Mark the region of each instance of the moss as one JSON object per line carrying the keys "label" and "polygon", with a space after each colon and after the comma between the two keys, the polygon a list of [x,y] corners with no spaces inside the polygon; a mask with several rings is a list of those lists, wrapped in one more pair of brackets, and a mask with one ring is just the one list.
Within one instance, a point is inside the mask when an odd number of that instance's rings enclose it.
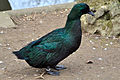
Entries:
{"label": "moss", "polygon": [[113,25],[111,20],[109,20],[106,25],[108,27],[111,29],[113,28]]}
{"label": "moss", "polygon": [[105,20],[110,20],[111,18],[110,14],[111,13],[107,12],[104,17]]}
{"label": "moss", "polygon": [[111,20],[110,20],[106,22],[106,26],[107,28],[106,33],[108,37],[111,33],[113,28],[113,24],[112,24]]}
{"label": "moss", "polygon": [[105,30],[106,28],[106,26],[102,26],[102,30]]}

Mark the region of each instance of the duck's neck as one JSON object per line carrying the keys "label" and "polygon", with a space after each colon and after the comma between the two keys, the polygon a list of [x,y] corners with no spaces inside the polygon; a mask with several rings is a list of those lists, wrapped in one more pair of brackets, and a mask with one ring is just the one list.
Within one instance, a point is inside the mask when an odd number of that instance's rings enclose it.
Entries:
{"label": "duck's neck", "polygon": [[79,34],[83,33],[81,31],[81,26],[80,17],[74,19],[69,17],[68,15],[67,21],[65,26],[66,32],[74,34],[78,33]]}

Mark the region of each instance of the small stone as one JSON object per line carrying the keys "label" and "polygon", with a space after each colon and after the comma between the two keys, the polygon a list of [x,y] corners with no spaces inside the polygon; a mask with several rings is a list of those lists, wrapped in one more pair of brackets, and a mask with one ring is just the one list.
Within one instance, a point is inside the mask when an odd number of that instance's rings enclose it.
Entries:
{"label": "small stone", "polygon": [[4,63],[2,62],[4,61],[0,61],[0,64]]}
{"label": "small stone", "polygon": [[109,37],[106,37],[106,39],[109,39]]}
{"label": "small stone", "polygon": [[115,69],[117,67],[112,67]]}
{"label": "small stone", "polygon": [[97,48],[94,47],[91,49],[95,50]]}
{"label": "small stone", "polygon": [[90,44],[92,41],[93,40],[90,40]]}
{"label": "small stone", "polygon": [[36,70],[37,73],[39,70]]}
{"label": "small stone", "polygon": [[24,75],[25,78],[27,75]]}
{"label": "small stone", "polygon": [[9,47],[8,49],[10,50],[12,48]]}
{"label": "small stone", "polygon": [[104,69],[104,67],[101,67],[101,69]]}
{"label": "small stone", "polygon": [[2,45],[0,42],[0,47]]}
{"label": "small stone", "polygon": [[34,74],[34,76],[39,76],[36,74]]}
{"label": "small stone", "polygon": [[7,12],[3,12],[1,13],[5,13]]}
{"label": "small stone", "polygon": [[98,58],[98,60],[104,60],[102,58]]}
{"label": "small stone", "polygon": [[40,19],[40,23],[43,23],[42,19],[41,21]]}
{"label": "small stone", "polygon": [[102,7],[100,8],[107,9],[107,6],[100,6]]}
{"label": "small stone", "polygon": [[10,44],[7,44],[8,47]]}
{"label": "small stone", "polygon": [[97,75],[97,77],[100,77],[100,75]]}
{"label": "small stone", "polygon": [[116,39],[115,35],[114,37],[113,35],[113,39]]}
{"label": "small stone", "polygon": [[91,44],[95,44],[94,43],[91,39],[90,42]]}
{"label": "small stone", "polygon": [[111,46],[113,43],[114,42],[110,42]]}
{"label": "small stone", "polygon": [[95,39],[99,39],[99,37],[95,37]]}
{"label": "small stone", "polygon": [[64,12],[61,11],[60,13],[62,14]]}
{"label": "small stone", "polygon": [[87,64],[93,64],[93,62],[94,61],[91,60],[87,61]]}
{"label": "small stone", "polygon": [[22,76],[19,78],[23,79],[25,77]]}
{"label": "small stone", "polygon": [[0,32],[2,34],[5,32],[1,31]]}
{"label": "small stone", "polygon": [[28,43],[30,42],[25,42]]}
{"label": "small stone", "polygon": [[104,50],[107,50],[107,48],[104,48]]}
{"label": "small stone", "polygon": [[107,46],[108,46],[108,44],[104,44]]}
{"label": "small stone", "polygon": [[4,58],[7,59],[7,57]]}
{"label": "small stone", "polygon": [[65,11],[68,11],[68,9],[65,9]]}
{"label": "small stone", "polygon": [[10,79],[12,77],[7,77]]}
{"label": "small stone", "polygon": [[34,41],[34,39],[31,40]]}
{"label": "small stone", "polygon": [[7,67],[4,67],[0,69],[4,70],[7,69],[5,68]]}
{"label": "small stone", "polygon": [[38,39],[40,38],[35,38]]}

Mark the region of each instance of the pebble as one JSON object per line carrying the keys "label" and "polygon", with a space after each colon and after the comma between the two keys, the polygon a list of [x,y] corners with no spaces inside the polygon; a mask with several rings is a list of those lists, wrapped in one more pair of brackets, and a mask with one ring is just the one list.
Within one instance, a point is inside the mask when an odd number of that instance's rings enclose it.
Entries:
{"label": "pebble", "polygon": [[95,37],[95,39],[99,39],[99,37]]}
{"label": "pebble", "polygon": [[40,19],[40,23],[43,23],[42,19],[41,21]]}
{"label": "pebble", "polygon": [[107,6],[100,6],[102,7],[100,8],[107,9]]}
{"label": "pebble", "polygon": [[2,46],[1,42],[0,45],[1,46]]}
{"label": "pebble", "polygon": [[24,75],[25,78],[27,75]]}
{"label": "pebble", "polygon": [[25,42],[28,43],[30,42]]}
{"label": "pebble", "polygon": [[37,73],[39,70],[36,70]]}
{"label": "pebble", "polygon": [[106,37],[106,39],[109,39],[109,37]]}
{"label": "pebble", "polygon": [[5,68],[7,67],[4,67],[0,69],[4,70],[7,69]]}
{"label": "pebble", "polygon": [[1,13],[5,13],[7,12],[3,12]]}
{"label": "pebble", "polygon": [[117,67],[112,67],[115,69]]}
{"label": "pebble", "polygon": [[87,61],[87,64],[93,64],[93,62],[94,61],[91,60]]}
{"label": "pebble", "polygon": [[34,41],[34,39],[31,40]]}
{"label": "pebble", "polygon": [[10,79],[12,77],[7,77]]}
{"label": "pebble", "polygon": [[95,44],[94,43],[91,39],[90,42],[91,44]]}
{"label": "pebble", "polygon": [[2,34],[5,32],[1,31],[0,32]]}
{"label": "pebble", "polygon": [[2,62],[4,61],[0,61],[0,64],[4,63]]}
{"label": "pebble", "polygon": [[101,69],[104,69],[104,67],[101,67]]}
{"label": "pebble", "polygon": [[100,75],[97,75],[97,77],[100,77]]}
{"label": "pebble", "polygon": [[108,44],[104,44],[107,46],[108,46]]}
{"label": "pebble", "polygon": [[39,76],[36,74],[34,74],[34,76]]}
{"label": "pebble", "polygon": [[10,50],[12,48],[9,47],[8,49]]}
{"label": "pebble", "polygon": [[25,77],[22,76],[19,78],[23,79]]}
{"label": "pebble", "polygon": [[60,13],[62,14],[64,12],[61,11]]}
{"label": "pebble", "polygon": [[110,42],[111,46],[113,43],[114,42]]}
{"label": "pebble", "polygon": [[94,47],[91,49],[95,50],[97,48]]}
{"label": "pebble", "polygon": [[38,39],[40,38],[35,38]]}
{"label": "pebble", "polygon": [[68,11],[68,9],[65,9],[65,11]]}
{"label": "pebble", "polygon": [[113,35],[113,39],[116,39],[115,35],[114,37]]}
{"label": "pebble", "polygon": [[107,48],[104,48],[104,50],[107,50]]}
{"label": "pebble", "polygon": [[8,47],[10,44],[7,44]]}
{"label": "pebble", "polygon": [[102,58],[98,58],[98,60],[104,60]]}

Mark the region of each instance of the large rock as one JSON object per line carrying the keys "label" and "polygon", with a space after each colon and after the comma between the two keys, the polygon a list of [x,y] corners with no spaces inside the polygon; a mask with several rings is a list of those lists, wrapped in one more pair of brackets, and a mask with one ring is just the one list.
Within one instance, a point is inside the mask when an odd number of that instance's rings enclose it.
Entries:
{"label": "large rock", "polygon": [[120,36],[120,3],[113,3],[108,5],[102,6],[98,9],[97,10],[95,13],[95,17],[93,17],[89,15],[82,16],[82,22],[83,28],[86,32],[94,34],[99,34],[103,36],[110,36],[108,37],[116,36]]}
{"label": "large rock", "polygon": [[11,8],[10,4],[8,0],[0,0],[0,11],[11,10]]}

